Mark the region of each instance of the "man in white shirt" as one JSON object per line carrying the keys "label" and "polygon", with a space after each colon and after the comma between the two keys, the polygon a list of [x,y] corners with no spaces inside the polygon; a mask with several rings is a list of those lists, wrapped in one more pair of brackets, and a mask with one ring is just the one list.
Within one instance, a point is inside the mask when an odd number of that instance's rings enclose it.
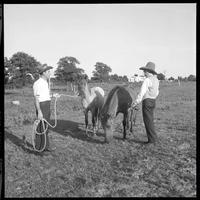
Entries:
{"label": "man in white shirt", "polygon": [[[50,70],[53,68],[50,66],[48,66],[45,64],[39,67],[38,67],[40,78],[36,81],[34,82],[33,87],[33,91],[35,99],[35,105],[37,118],[40,120],[44,118],[48,122],[50,122],[50,105],[51,101],[50,94],[49,82],[50,76]],[[35,143],[35,148],[39,150],[44,148],[45,142],[45,138],[44,134],[38,135],[40,134],[36,134]],[[48,151],[52,151],[56,149],[55,147],[50,147],[48,132],[48,128],[46,132],[46,146],[45,150]],[[38,124],[37,131],[39,132],[44,132],[42,122],[40,122],[39,126]],[[45,130],[47,125],[45,121]]]}
{"label": "man in white shirt", "polygon": [[155,131],[154,122],[154,111],[156,104],[156,99],[159,93],[159,81],[157,78],[157,74],[155,71],[155,64],[151,62],[148,62],[145,67],[141,67],[140,70],[143,70],[145,78],[145,80],[144,80],[139,93],[135,101],[135,102],[132,103],[132,107],[134,107],[141,102],[142,102],[142,107],[143,119],[145,126],[146,131],[148,139],[148,143],[156,143],[158,138],[157,139],[157,135]]}

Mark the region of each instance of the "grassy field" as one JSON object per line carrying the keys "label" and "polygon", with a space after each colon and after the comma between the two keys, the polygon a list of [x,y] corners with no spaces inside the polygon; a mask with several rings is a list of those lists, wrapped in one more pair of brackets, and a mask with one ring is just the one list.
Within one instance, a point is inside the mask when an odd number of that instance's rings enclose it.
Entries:
{"label": "grassy field", "polygon": [[[115,129],[113,141],[109,144],[104,143],[103,129],[99,130],[97,136],[90,137],[85,134],[84,127],[84,117],[79,99],[73,99],[69,97],[61,97],[57,103],[57,109],[58,123],[56,128],[51,130],[50,137],[57,148],[56,151],[45,155],[34,152],[31,148],[32,143],[31,138],[33,122],[36,119],[32,94],[32,90],[28,88],[21,90],[5,90],[5,133],[5,197],[196,197],[196,82],[187,82],[180,85],[176,83],[161,83],[160,88],[160,93],[157,101],[155,113],[155,124],[160,143],[155,146],[143,144],[141,141],[147,141],[147,138],[142,118],[141,105],[137,117],[136,124],[133,128],[135,133],[127,135],[127,140],[122,140],[122,117],[120,114],[115,120]],[[114,85],[103,84],[101,85],[107,94]],[[56,92],[62,93],[66,92],[64,86],[60,89],[57,88]],[[11,104],[13,100],[20,100],[20,106]],[[24,146],[22,138],[27,137],[28,147]],[[133,86],[134,90],[138,91],[138,86]],[[54,124],[54,117],[52,113],[52,124]]]}

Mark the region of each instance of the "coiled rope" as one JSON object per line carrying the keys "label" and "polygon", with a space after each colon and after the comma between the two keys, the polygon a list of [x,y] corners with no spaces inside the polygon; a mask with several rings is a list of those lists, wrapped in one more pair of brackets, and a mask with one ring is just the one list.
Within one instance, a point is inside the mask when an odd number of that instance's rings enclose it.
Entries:
{"label": "coiled rope", "polygon": [[[61,96],[74,97],[72,98],[77,97],[78,97],[77,95],[73,95],[59,94],[60,95],[55,97],[54,110],[54,117],[55,121],[54,125],[51,125],[47,120],[43,118],[39,120],[40,119],[35,120],[33,125],[32,142],[33,147],[35,151],[40,152],[44,151],[44,150],[46,147],[46,132],[48,128],[49,125],[50,127],[55,128],[57,125],[57,113],[56,115],[57,111],[56,109],[57,103],[57,99],[61,97]],[[41,149],[40,150],[36,149],[35,142],[36,135],[44,135],[44,147]],[[43,131],[38,133],[37,128],[40,123],[42,123]],[[45,126],[45,122],[46,124],[46,129]]]}

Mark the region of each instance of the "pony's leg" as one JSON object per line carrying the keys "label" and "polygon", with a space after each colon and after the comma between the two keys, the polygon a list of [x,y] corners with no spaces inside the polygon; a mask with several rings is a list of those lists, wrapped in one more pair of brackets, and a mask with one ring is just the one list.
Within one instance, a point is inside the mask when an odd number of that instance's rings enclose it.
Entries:
{"label": "pony's leg", "polygon": [[98,107],[96,114],[96,130],[98,131],[100,127],[100,112]]}
{"label": "pony's leg", "polygon": [[97,119],[97,132],[100,128],[100,116],[98,114]]}
{"label": "pony's leg", "polygon": [[88,110],[86,110],[85,113],[85,122],[86,134],[88,133]]}
{"label": "pony's leg", "polygon": [[97,128],[96,126],[97,122],[97,111],[95,110],[92,114],[92,119],[93,129],[93,133],[96,134]]}
{"label": "pony's leg", "polygon": [[130,119],[131,123],[130,132],[133,133],[133,110],[131,110]]}
{"label": "pony's leg", "polygon": [[126,126],[126,129],[129,130],[129,112],[127,111]]}
{"label": "pony's leg", "polygon": [[137,110],[135,110],[134,121],[134,126],[135,126],[137,114]]}
{"label": "pony's leg", "polygon": [[99,119],[97,114],[96,123],[96,131],[98,131],[99,127]]}
{"label": "pony's leg", "polygon": [[127,119],[128,114],[126,113],[128,112],[124,113],[123,126],[124,131],[123,132],[123,139],[126,139],[126,131]]}
{"label": "pony's leg", "polygon": [[93,113],[92,115],[92,119],[93,129],[93,133],[96,134],[95,125],[95,118]]}
{"label": "pony's leg", "polygon": [[[107,120],[106,124],[105,124],[103,125],[104,129],[105,137],[105,141],[106,143],[110,143],[112,141],[113,137],[113,126],[112,122],[113,124],[113,119],[108,119],[110,120]],[[105,126],[106,125],[106,128]]]}
{"label": "pony's leg", "polygon": [[100,116],[100,109],[98,107],[97,120],[97,130],[101,129],[100,128],[101,123]]}

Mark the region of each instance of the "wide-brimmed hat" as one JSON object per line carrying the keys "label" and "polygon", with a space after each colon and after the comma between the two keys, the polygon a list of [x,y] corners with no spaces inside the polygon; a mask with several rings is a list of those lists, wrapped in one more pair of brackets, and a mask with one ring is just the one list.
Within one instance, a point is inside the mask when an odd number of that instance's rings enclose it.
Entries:
{"label": "wide-brimmed hat", "polygon": [[156,74],[158,73],[155,71],[155,64],[152,62],[148,62],[145,67],[138,68],[141,70],[145,70],[151,73]]}
{"label": "wide-brimmed hat", "polygon": [[37,67],[37,69],[39,74],[41,74],[48,70],[53,68],[53,67],[46,65],[48,64],[44,64]]}

